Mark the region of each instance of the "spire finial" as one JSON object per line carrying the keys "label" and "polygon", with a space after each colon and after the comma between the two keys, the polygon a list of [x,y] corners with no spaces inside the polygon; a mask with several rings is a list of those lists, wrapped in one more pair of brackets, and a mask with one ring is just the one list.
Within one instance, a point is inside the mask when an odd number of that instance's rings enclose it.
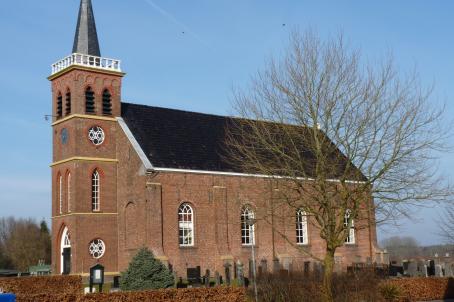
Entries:
{"label": "spire finial", "polygon": [[74,42],[73,49],[73,53],[78,53],[100,57],[101,56],[97,34],[95,20],[91,0],[81,0],[79,13],[77,25]]}

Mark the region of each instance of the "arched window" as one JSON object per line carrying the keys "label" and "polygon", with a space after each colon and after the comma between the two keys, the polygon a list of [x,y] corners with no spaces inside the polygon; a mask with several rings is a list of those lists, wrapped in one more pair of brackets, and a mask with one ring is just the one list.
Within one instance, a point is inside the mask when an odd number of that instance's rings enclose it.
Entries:
{"label": "arched window", "polygon": [[62,214],[63,212],[63,178],[59,173],[58,180],[58,195],[59,213]]}
{"label": "arched window", "polygon": [[345,241],[345,243],[350,244],[355,244],[355,237],[354,220],[352,219],[350,219],[351,214],[351,210],[349,209],[347,209],[344,218],[344,227],[347,228],[348,228],[348,235]]}
{"label": "arched window", "polygon": [[102,100],[103,115],[111,115],[112,113],[111,95],[109,91],[110,90],[105,89],[103,93]]}
{"label": "arched window", "polygon": [[92,175],[92,211],[99,211],[100,209],[100,176],[98,170],[95,170]]}
{"label": "arched window", "polygon": [[241,213],[241,228],[242,244],[245,245],[254,245],[255,243],[255,224],[251,223],[255,217],[254,212],[248,207],[246,206],[242,208]]}
{"label": "arched window", "polygon": [[87,114],[91,114],[95,113],[95,105],[94,98],[95,100],[94,92],[91,87],[88,87],[85,92],[86,102],[85,110]]}
{"label": "arched window", "polygon": [[71,212],[71,173],[68,173],[67,178],[67,206],[68,212]]}
{"label": "arched window", "polygon": [[307,215],[302,209],[298,209],[296,212],[296,240],[297,244],[307,244],[308,242],[307,220]]}
{"label": "arched window", "polygon": [[56,110],[57,115],[57,119],[61,118],[63,113],[63,98],[61,94],[62,93],[59,93],[57,99],[57,106]]}
{"label": "arched window", "polygon": [[179,208],[178,212],[179,230],[179,242],[180,246],[194,246],[194,213],[192,208],[188,203],[183,203]]}
{"label": "arched window", "polygon": [[65,112],[66,117],[67,116],[71,114],[71,92],[68,90],[66,94]]}
{"label": "arched window", "polygon": [[70,273],[71,265],[71,248],[70,233],[67,227],[65,227],[64,231],[63,231],[60,244],[60,248],[61,262],[60,269],[62,274],[68,274]]}

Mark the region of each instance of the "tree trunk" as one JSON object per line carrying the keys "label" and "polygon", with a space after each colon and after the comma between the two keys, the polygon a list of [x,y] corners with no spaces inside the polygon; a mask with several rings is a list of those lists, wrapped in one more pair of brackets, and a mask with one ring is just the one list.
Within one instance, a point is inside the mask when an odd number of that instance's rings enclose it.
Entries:
{"label": "tree trunk", "polygon": [[332,286],[332,282],[334,263],[334,255],[335,251],[336,250],[327,248],[326,254],[324,260],[324,268],[323,289],[323,302],[333,302]]}

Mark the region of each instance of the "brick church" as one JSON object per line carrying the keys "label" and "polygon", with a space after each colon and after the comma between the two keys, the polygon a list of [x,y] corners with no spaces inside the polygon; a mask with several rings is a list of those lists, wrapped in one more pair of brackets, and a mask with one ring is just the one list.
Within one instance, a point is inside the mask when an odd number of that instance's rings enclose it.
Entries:
{"label": "brick church", "polygon": [[[312,263],[312,259],[299,252],[294,246],[303,246],[315,255],[322,256],[325,248],[316,229],[311,227],[298,211],[292,221],[293,229],[286,229],[289,241],[279,236],[271,226],[260,221],[253,225],[245,222],[254,217],[265,207],[267,198],[263,193],[269,182],[266,177],[243,173],[226,163],[220,155],[227,117],[122,102],[122,80],[125,75],[119,60],[101,57],[91,0],[81,0],[80,8],[72,54],[52,65],[51,81],[53,110],[52,217],[52,266],[54,274],[79,274],[86,277],[92,265],[99,263],[105,266],[106,275],[115,276],[125,269],[131,259],[141,247],[148,247],[156,257],[171,267],[179,276],[186,277],[187,268],[197,267],[222,272],[224,264],[241,261],[248,272],[253,247],[258,265],[271,271],[277,263],[282,269]],[[336,259],[345,266],[353,262],[375,259],[377,248],[375,227],[370,224],[366,229],[350,229],[350,236],[344,247],[339,248]]]}

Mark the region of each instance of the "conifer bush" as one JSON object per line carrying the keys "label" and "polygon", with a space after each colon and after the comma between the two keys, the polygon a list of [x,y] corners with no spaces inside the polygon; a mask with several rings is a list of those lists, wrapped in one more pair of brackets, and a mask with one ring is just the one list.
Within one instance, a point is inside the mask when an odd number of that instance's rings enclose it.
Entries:
{"label": "conifer bush", "polygon": [[153,253],[148,248],[141,248],[131,261],[127,270],[123,272],[121,277],[120,286],[123,291],[133,291],[155,289],[168,288],[174,286],[174,277],[164,264],[154,257]]}

